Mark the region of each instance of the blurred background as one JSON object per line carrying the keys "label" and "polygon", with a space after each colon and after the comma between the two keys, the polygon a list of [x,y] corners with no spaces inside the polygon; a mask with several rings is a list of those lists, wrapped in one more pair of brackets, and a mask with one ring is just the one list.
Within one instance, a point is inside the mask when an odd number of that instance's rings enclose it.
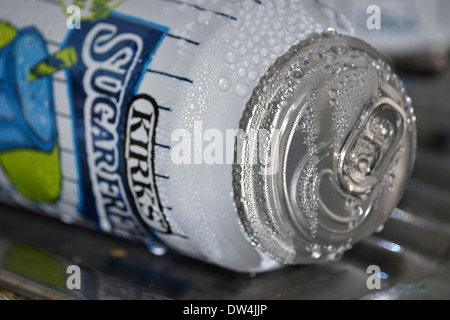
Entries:
{"label": "blurred background", "polygon": [[[322,0],[343,14],[353,23],[355,34],[370,43],[390,58],[412,98],[417,118],[418,150],[414,172],[399,207],[379,233],[356,245],[338,262],[306,266],[290,266],[274,272],[259,274],[239,274],[170,252],[161,257],[150,254],[145,246],[39,216],[20,209],[0,205],[0,299],[70,299],[74,298],[89,299],[299,299],[450,299],[450,0]],[[75,264],[82,268],[82,290],[66,290],[66,267]],[[381,268],[381,290],[367,289],[367,267],[374,264]],[[375,13],[373,5],[378,6],[381,18],[379,28],[368,29],[368,20]],[[151,248],[154,253],[161,254],[164,248]],[[369,24],[376,25],[376,21],[370,19]]]}

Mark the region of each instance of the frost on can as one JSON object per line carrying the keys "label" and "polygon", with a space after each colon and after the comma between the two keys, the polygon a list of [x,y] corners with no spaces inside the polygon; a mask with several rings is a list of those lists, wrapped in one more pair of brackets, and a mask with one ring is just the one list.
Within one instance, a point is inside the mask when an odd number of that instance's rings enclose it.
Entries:
{"label": "frost on can", "polygon": [[[0,200],[123,237],[145,242],[152,248],[163,245],[188,255],[238,271],[267,271],[288,263],[308,263],[338,259],[352,244],[374,232],[389,216],[401,196],[413,162],[415,147],[414,111],[401,83],[381,54],[367,44],[349,35],[352,31],[347,19],[316,1],[286,1],[264,0],[192,2],[164,0],[90,1],[21,1],[3,0],[0,15]],[[79,5],[80,20],[70,25],[76,11],[64,10],[74,5]]]}

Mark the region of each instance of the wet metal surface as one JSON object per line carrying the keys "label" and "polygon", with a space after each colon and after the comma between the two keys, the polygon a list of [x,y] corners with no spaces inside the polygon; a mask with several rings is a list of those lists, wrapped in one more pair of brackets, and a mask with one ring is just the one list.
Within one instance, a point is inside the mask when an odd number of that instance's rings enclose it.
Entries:
{"label": "wet metal surface", "polygon": [[[158,299],[162,298],[179,299],[450,299],[450,76],[440,78],[412,77],[403,77],[416,107],[419,145],[415,170],[402,201],[399,206],[402,210],[395,211],[381,232],[354,246],[341,261],[317,265],[299,266],[290,266],[274,272],[259,274],[239,274],[170,252],[160,257],[150,254],[144,245],[113,237],[64,223],[16,208],[0,205],[0,289],[30,298],[63,299]],[[82,276],[82,290],[68,290],[65,285],[67,265],[80,265]],[[368,290],[366,283],[368,278],[367,267],[374,264],[382,270],[381,290]]]}

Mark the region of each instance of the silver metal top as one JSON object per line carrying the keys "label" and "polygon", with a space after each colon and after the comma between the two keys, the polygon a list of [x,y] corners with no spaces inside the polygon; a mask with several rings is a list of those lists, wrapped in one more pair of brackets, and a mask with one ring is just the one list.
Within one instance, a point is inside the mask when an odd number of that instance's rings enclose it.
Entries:
{"label": "silver metal top", "polygon": [[392,99],[385,97],[381,97],[367,107],[363,112],[359,121],[354,130],[347,139],[339,156],[338,167],[338,174],[339,180],[343,188],[353,194],[367,194],[373,191],[383,177],[400,145],[407,130],[407,117],[405,111],[396,103]]}
{"label": "silver metal top", "polygon": [[355,38],[338,34],[333,30],[327,30],[320,34],[312,34],[305,40],[294,46],[271,67],[255,89],[244,111],[240,124],[241,133],[236,140],[236,163],[233,167],[233,182],[235,201],[243,226],[255,245],[274,258],[285,263],[307,263],[337,259],[354,243],[370,235],[385,222],[403,194],[414,161],[416,134],[413,108],[401,82],[391,70],[388,62],[381,54],[364,42]]}

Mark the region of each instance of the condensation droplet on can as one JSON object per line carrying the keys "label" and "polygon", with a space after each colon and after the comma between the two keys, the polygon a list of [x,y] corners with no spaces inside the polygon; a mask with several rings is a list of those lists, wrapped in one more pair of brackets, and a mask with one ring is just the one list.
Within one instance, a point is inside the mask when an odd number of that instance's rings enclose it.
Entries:
{"label": "condensation droplet on can", "polygon": [[236,61],[236,57],[232,52],[228,52],[224,59],[224,61],[228,64],[234,64]]}
{"label": "condensation droplet on can", "polygon": [[383,224],[379,226],[376,230],[377,233],[381,232],[384,228],[384,225]]}
{"label": "condensation droplet on can", "polygon": [[355,202],[354,198],[350,198],[350,197],[345,200],[345,205],[348,207],[353,207],[353,206]]}
{"label": "condensation droplet on can", "polygon": [[214,12],[204,10],[206,11],[203,11],[199,12],[197,16],[196,21],[199,24],[209,24],[209,22],[213,19],[215,15]]}
{"label": "condensation droplet on can", "polygon": [[299,79],[304,75],[303,71],[299,68],[298,68],[294,70],[293,69],[292,76],[295,79]]}
{"label": "condensation droplet on can", "polygon": [[161,256],[166,254],[167,253],[167,249],[163,246],[159,244],[152,242],[146,242],[147,249],[153,254],[157,256]]}
{"label": "condensation droplet on can", "polygon": [[231,82],[230,80],[225,78],[221,78],[218,83],[218,87],[220,91],[224,92],[228,91],[231,87]]}
{"label": "condensation droplet on can", "polygon": [[238,77],[241,79],[245,78],[246,76],[247,78],[248,72],[246,68],[240,68],[237,72]]}
{"label": "condensation droplet on can", "polygon": [[320,248],[319,250],[313,251],[311,253],[311,258],[314,259],[318,259],[320,258],[322,254],[321,255]]}
{"label": "condensation droplet on can", "polygon": [[250,93],[250,89],[249,85],[245,84],[238,84],[236,87],[236,93],[238,96],[243,98],[244,97],[248,96]]}
{"label": "condensation droplet on can", "polygon": [[254,70],[250,71],[249,70],[248,76],[248,80],[251,81],[256,81],[259,77],[259,73],[256,71],[252,71]]}
{"label": "condensation droplet on can", "polygon": [[356,206],[353,211],[354,215],[358,217],[362,215],[363,214],[363,210],[361,206]]}
{"label": "condensation droplet on can", "polygon": [[329,93],[330,98],[336,98],[338,94],[338,91],[335,89],[331,89],[330,88]]}
{"label": "condensation droplet on can", "polygon": [[228,31],[224,31],[221,35],[220,37],[222,41],[226,42],[227,43],[228,43],[234,40],[235,38],[234,34],[232,32]]}
{"label": "condensation droplet on can", "polygon": [[352,220],[348,222],[348,226],[350,229],[354,229],[357,225],[357,221],[356,220]]}

